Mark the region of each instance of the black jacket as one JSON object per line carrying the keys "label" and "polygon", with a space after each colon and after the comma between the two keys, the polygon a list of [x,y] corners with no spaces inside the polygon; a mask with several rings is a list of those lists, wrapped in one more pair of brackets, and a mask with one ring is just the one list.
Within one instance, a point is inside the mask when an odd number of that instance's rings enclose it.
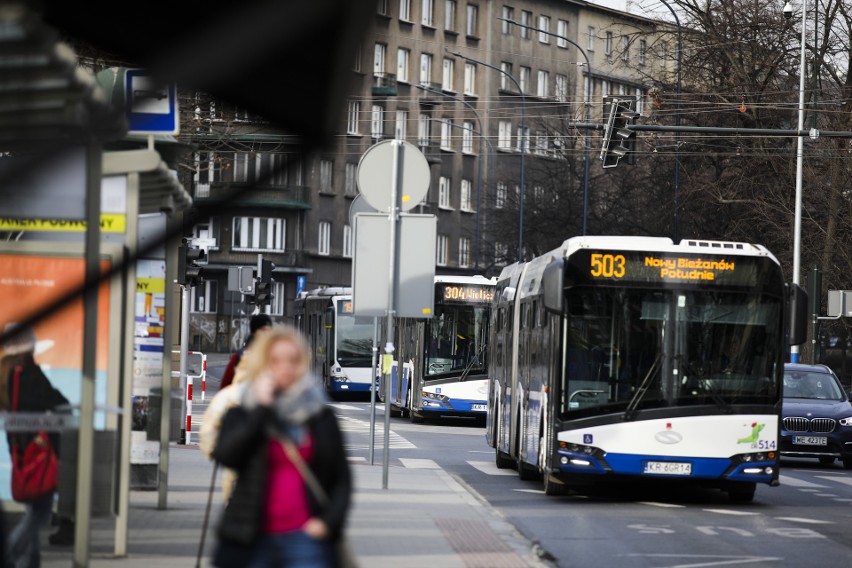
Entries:
{"label": "black jacket", "polygon": [[[19,380],[19,393],[17,410],[21,412],[42,412],[55,411],[57,407],[68,404],[68,400],[53,386],[31,355],[24,358],[21,365],[21,372]],[[13,440],[17,439],[21,453],[37,432],[8,434],[10,452]],[[11,411],[13,407],[15,379],[15,367],[9,370],[7,381],[7,393]],[[58,456],[59,437],[57,433],[52,433],[48,436]]]}
{"label": "black jacket", "polygon": [[[268,431],[274,417],[270,409],[261,406],[250,411],[236,406],[227,412],[223,419],[213,456],[218,462],[237,471],[238,477],[236,485],[222,517],[218,533],[221,540],[238,545],[249,546],[260,536],[265,511]],[[328,495],[328,503],[323,507],[306,487],[307,496],[312,516],[321,520],[329,527],[331,541],[337,541],[341,538],[350,502],[351,488],[351,477],[341,432],[332,408],[326,407],[308,422],[307,426],[313,441],[313,451],[308,466]]]}

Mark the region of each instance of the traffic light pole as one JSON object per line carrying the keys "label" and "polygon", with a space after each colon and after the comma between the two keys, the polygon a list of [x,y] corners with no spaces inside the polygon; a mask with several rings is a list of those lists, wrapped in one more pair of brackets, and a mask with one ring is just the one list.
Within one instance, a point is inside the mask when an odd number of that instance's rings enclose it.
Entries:
{"label": "traffic light pole", "polygon": [[[181,411],[181,435],[180,444],[186,444],[191,433],[186,431],[186,420],[187,402],[186,397],[188,366],[188,345],[189,341],[190,317],[191,285],[182,285],[181,306],[181,323],[180,346],[180,389],[182,394]],[[170,396],[170,393],[163,392],[163,396]]]}

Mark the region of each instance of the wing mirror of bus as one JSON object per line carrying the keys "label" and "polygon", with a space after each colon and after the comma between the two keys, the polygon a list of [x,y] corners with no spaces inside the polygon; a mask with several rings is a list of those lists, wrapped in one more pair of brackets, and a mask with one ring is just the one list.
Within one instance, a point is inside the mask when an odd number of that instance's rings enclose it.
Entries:
{"label": "wing mirror of bus", "polygon": [[545,268],[542,276],[543,300],[545,309],[549,312],[561,315],[564,311],[564,259],[559,258],[550,262]]}
{"label": "wing mirror of bus", "polygon": [[788,327],[788,341],[789,345],[799,345],[803,343],[807,340],[808,326],[808,298],[807,294],[802,287],[795,283],[789,285],[788,298],[788,312],[789,316]]}

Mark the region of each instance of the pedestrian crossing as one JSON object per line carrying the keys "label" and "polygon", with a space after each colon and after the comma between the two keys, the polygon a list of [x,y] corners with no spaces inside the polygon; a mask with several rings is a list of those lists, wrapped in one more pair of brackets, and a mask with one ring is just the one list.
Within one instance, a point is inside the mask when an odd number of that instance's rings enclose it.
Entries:
{"label": "pedestrian crossing", "polygon": [[[345,437],[346,442],[345,446],[348,451],[352,451],[365,450],[369,449],[369,441],[370,422],[357,419],[339,414],[338,420]],[[389,434],[389,447],[392,449],[416,449],[415,445],[399,434],[391,430]],[[381,421],[377,421],[375,427],[375,447],[382,448],[384,433],[384,428]]]}

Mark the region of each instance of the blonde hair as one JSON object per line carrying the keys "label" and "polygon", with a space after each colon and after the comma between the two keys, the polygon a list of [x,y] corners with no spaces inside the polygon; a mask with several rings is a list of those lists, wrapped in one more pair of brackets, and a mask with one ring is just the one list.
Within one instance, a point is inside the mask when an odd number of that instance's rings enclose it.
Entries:
{"label": "blonde hair", "polygon": [[311,355],[308,343],[297,329],[288,325],[276,325],[257,331],[253,340],[241,359],[235,374],[234,383],[236,384],[245,381],[251,381],[263,373],[267,366],[270,348],[279,341],[287,341],[296,346],[302,357],[302,360],[306,373],[310,367]]}

